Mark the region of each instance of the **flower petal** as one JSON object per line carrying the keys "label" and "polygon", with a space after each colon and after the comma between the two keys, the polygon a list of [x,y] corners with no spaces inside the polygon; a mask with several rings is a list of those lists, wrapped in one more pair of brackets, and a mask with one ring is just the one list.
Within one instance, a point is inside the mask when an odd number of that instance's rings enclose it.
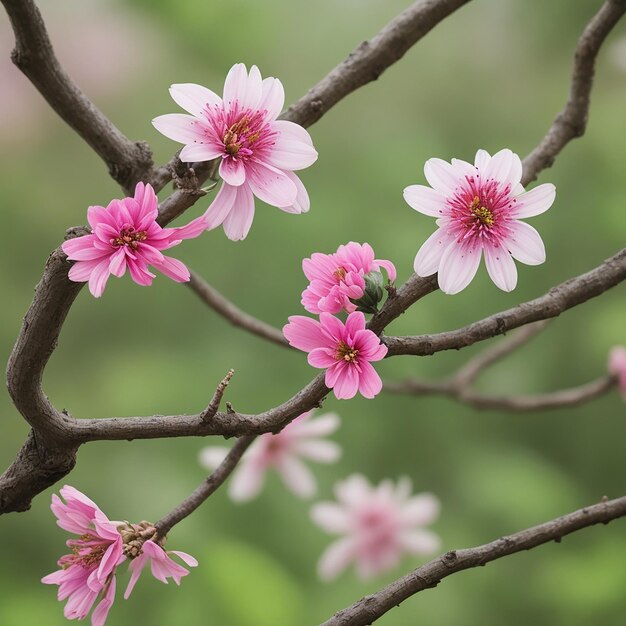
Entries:
{"label": "flower petal", "polygon": [[491,245],[487,244],[483,248],[486,267],[489,275],[497,287],[504,291],[509,292],[515,288],[517,283],[517,270],[514,262],[509,252],[500,244]]}
{"label": "flower petal", "polygon": [[453,235],[449,234],[446,230],[440,228],[433,233],[421,246],[414,260],[414,270],[420,276],[425,277],[436,273],[439,269],[443,255],[445,251],[454,239]]}
{"label": "flower petal", "polygon": [[232,208],[223,221],[223,228],[228,238],[233,241],[244,240],[248,234],[255,214],[254,197],[249,186],[245,184],[235,188],[236,196]]}
{"label": "flower petal", "polygon": [[548,210],[552,205],[555,199],[556,191],[554,184],[546,183],[540,185],[529,191],[519,195],[516,199],[516,205],[511,212],[511,217],[516,218],[525,218],[538,215]]}
{"label": "flower petal", "polygon": [[542,240],[538,232],[532,226],[520,221],[512,221],[509,226],[512,234],[502,242],[508,249],[514,258],[527,265],[537,265],[543,263],[546,257],[545,248]]}
{"label": "flower petal", "polygon": [[207,229],[211,230],[222,224],[231,210],[237,196],[237,188],[227,184],[223,183],[220,189],[212,202],[204,214],[207,224]]}
{"label": "flower petal", "polygon": [[189,163],[207,161],[220,157],[223,153],[223,146],[216,143],[207,141],[207,142],[189,144],[184,146],[181,151],[179,157],[182,162]]}
{"label": "flower petal", "polygon": [[280,459],[276,468],[286,487],[297,496],[301,498],[309,498],[315,494],[317,487],[315,480],[311,471],[298,459],[294,456],[288,455],[283,455]]}
{"label": "flower petal", "polygon": [[432,188],[422,185],[412,185],[404,189],[403,194],[405,200],[410,207],[425,215],[436,217],[440,217],[448,212],[447,207],[447,201],[444,194]]}
{"label": "flower petal", "polygon": [[439,286],[443,292],[451,295],[459,292],[465,288],[471,281],[474,277],[480,264],[481,252],[481,248],[472,241],[459,243],[455,240],[445,250],[440,262],[438,277]]}
{"label": "flower petal", "polygon": [[219,173],[224,182],[230,185],[237,187],[243,184],[246,179],[246,169],[242,160],[236,158],[229,157],[222,159],[219,169]]}
{"label": "flower petal", "polygon": [[270,77],[263,80],[262,85],[262,94],[258,106],[259,110],[267,110],[267,115],[266,119],[275,120],[281,112],[284,106],[285,96],[283,85],[278,79]]}
{"label": "flower petal", "polygon": [[327,340],[318,321],[312,319],[304,316],[289,316],[289,323],[283,327],[283,335],[288,339],[289,344],[305,352],[309,352],[317,348],[327,345]]}
{"label": "flower petal", "polygon": [[294,182],[283,172],[270,166],[257,161],[247,167],[247,181],[255,195],[264,202],[277,207],[287,207],[293,205],[298,195],[298,190]]}
{"label": "flower petal", "polygon": [[184,114],[167,114],[154,118],[152,121],[153,126],[161,133],[167,137],[175,141],[186,144],[192,144],[195,142],[204,142],[205,136],[202,123],[196,118],[192,116]]}
{"label": "flower petal", "polygon": [[354,560],[357,549],[355,540],[351,537],[345,537],[334,542],[323,553],[318,564],[318,574],[322,580],[329,581],[335,578]]}
{"label": "flower petal", "polygon": [[208,88],[194,83],[184,83],[182,84],[172,84],[169,90],[171,96],[177,104],[188,112],[197,117],[203,117],[205,111],[207,107],[220,106],[222,102],[220,97]]}

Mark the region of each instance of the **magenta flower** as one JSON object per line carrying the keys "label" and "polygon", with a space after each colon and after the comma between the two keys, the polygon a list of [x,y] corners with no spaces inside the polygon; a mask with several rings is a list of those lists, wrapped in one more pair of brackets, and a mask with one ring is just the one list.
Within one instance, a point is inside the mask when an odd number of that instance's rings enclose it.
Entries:
{"label": "magenta flower", "polygon": [[335,254],[314,253],[310,258],[304,259],[302,265],[304,273],[310,283],[302,294],[302,304],[307,311],[316,314],[323,312],[335,314],[343,310],[349,313],[357,310],[357,305],[352,301],[364,298],[366,287],[366,276],[373,272],[380,272],[383,267],[386,271],[390,281],[394,281],[396,277],[395,265],[387,260],[376,259],[371,245],[350,242],[339,247]]}
{"label": "magenta flower", "polygon": [[240,63],[232,67],[225,80],[223,99],[207,88],[194,84],[173,84],[169,91],[176,103],[192,115],[172,114],[160,116],[152,120],[155,128],[170,139],[185,144],[179,158],[184,162],[206,161],[221,158],[219,173],[224,182],[206,213],[209,230],[222,224],[227,236],[234,241],[247,237],[254,215],[254,196],[289,213],[302,213],[309,210],[309,198],[301,181],[293,172],[310,166],[318,158],[307,130],[294,123],[277,119],[284,105],[284,89],[276,77],[263,80],[257,66],[252,66],[248,75],[246,66]]}
{"label": "magenta flower", "polygon": [[68,277],[75,282],[89,282],[89,290],[96,297],[102,296],[110,274],[121,278],[128,269],[132,279],[139,285],[150,286],[155,275],[148,270],[149,264],[176,282],[187,282],[191,276],[182,261],[162,255],[161,251],[177,245],[184,239],[195,238],[207,229],[204,217],[195,219],[186,226],[175,228],[162,228],[156,221],[158,213],[158,200],[151,186],[138,183],[133,198],[128,197],[121,200],[112,200],[107,207],[91,206],[88,210],[88,220],[92,230],[91,234],[67,240],[61,245],[69,260],[75,261],[69,271]]}
{"label": "magenta flower", "polygon": [[[310,419],[311,412],[307,412],[297,418],[277,434],[267,433],[258,437],[246,452],[233,474],[229,484],[229,496],[236,501],[245,501],[254,498],[262,489],[266,473],[271,467],[278,473],[286,487],[299,497],[304,498],[311,497],[316,491],[317,487],[313,474],[301,460],[303,458],[322,463],[332,463],[338,460],[342,449],[335,443],[322,438],[332,433],[340,426],[337,414],[329,413]],[[209,470],[213,470],[223,461],[229,449],[221,447],[205,447],[200,454],[200,463]]]}
{"label": "magenta flower", "polygon": [[115,570],[126,558],[123,552],[122,538],[116,527],[96,505],[82,493],[70,486],[64,486],[60,491],[65,503],[54,493],[51,508],[57,519],[57,524],[68,532],[78,535],[78,539],[71,539],[66,542],[72,553],[61,557],[58,562],[61,569],[42,578],[42,583],[59,585],[58,594],[59,601],[68,600],[63,612],[67,619],[85,619],[98,599],[102,598],[91,617],[93,626],[103,626],[115,597]]}
{"label": "magenta flower", "polygon": [[382,381],[370,362],[382,360],[387,353],[387,347],[381,344],[378,336],[365,328],[365,318],[362,312],[353,312],[348,315],[345,325],[337,318],[328,313],[320,313],[320,322],[303,316],[290,316],[288,324],[283,327],[283,334],[293,347],[309,353],[308,360],[309,364],[317,368],[326,369],[325,384],[334,391],[335,396],[339,399],[349,399],[355,396],[358,390],[365,398],[374,398],[382,390]]}
{"label": "magenta flower", "polygon": [[417,253],[414,265],[415,272],[422,277],[437,273],[440,289],[449,294],[458,293],[470,283],[476,273],[483,253],[489,276],[501,290],[510,291],[516,287],[517,272],[513,257],[524,264],[535,265],[545,262],[545,248],[538,231],[519,219],[535,216],[549,209],[555,198],[555,186],[549,183],[540,185],[526,193],[521,185],[522,166],[519,156],[505,148],[491,157],[485,150],[478,150],[474,165],[454,158],[451,164],[436,158],[428,159],[423,171],[431,187],[420,185],[409,186],[404,191],[404,198],[411,207],[428,216],[437,217],[438,230],[429,237]]}
{"label": "magenta flower", "polygon": [[609,354],[608,369],[609,373],[616,376],[620,390],[624,399],[626,400],[626,348],[622,346],[616,346],[611,349]]}
{"label": "magenta flower", "polygon": [[197,559],[186,553],[178,551],[165,551],[160,545],[150,540],[146,540],[142,545],[140,554],[131,561],[128,568],[131,572],[131,577],[123,598],[128,599],[144,567],[149,563],[151,568],[152,575],[158,580],[166,584],[168,583],[168,578],[172,578],[178,586],[182,578],[190,573],[190,571],[178,564],[170,558],[170,554],[176,555],[187,565],[195,568],[198,564]]}
{"label": "magenta flower", "polygon": [[355,474],[336,484],[335,493],[339,502],[322,502],[313,506],[311,512],[312,520],[327,532],[343,536],[327,548],[319,561],[318,570],[320,577],[325,580],[333,580],[351,563],[355,561],[357,574],[363,579],[371,578],[397,566],[404,553],[423,555],[439,550],[440,542],[438,535],[422,527],[433,522],[439,515],[439,499],[427,492],[410,497],[411,485],[409,478],[401,478],[396,487],[391,480],[382,481],[377,487],[372,487],[363,476]]}

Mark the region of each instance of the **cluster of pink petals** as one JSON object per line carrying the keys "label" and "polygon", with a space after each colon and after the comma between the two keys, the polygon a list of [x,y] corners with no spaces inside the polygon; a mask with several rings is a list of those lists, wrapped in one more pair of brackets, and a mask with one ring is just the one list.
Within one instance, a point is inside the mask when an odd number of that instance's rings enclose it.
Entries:
{"label": "cluster of pink petals", "polygon": [[[123,536],[120,531],[120,522],[110,521],[97,505],[79,491],[70,486],[64,486],[60,491],[63,501],[54,493],[51,508],[57,519],[57,524],[65,530],[79,536],[66,542],[72,553],[62,556],[57,563],[61,569],[42,578],[42,583],[59,585],[58,596],[59,601],[67,600],[64,612],[65,618],[82,620],[87,616],[99,598],[99,602],[92,614],[91,619],[92,626],[103,626],[114,601],[116,588],[116,568],[127,559]],[[145,566],[150,562],[153,576],[166,584],[169,576],[179,585],[182,577],[190,572],[169,558],[169,553],[177,556],[190,566],[196,566],[197,562],[192,556],[178,551],[167,552],[155,542],[148,540],[141,544],[139,554],[130,561],[131,578],[123,598],[128,598]]]}
{"label": "cluster of pink petals", "polygon": [[68,540],[67,544],[73,553],[62,556],[58,563],[61,569],[42,578],[42,583],[59,585],[58,594],[59,601],[68,600],[63,612],[67,619],[85,619],[98,599],[102,598],[91,616],[92,626],[103,626],[114,600],[116,586],[115,577],[115,569],[124,559],[122,539],[114,522],[109,521],[105,514],[86,496],[72,487],[65,486],[60,491],[65,503],[54,493],[51,508],[57,518],[57,524],[65,530],[78,536],[78,538]]}
{"label": "cluster of pink petals", "polygon": [[453,158],[451,163],[435,158],[427,160],[423,172],[431,187],[420,185],[409,186],[404,191],[404,198],[411,207],[423,214],[437,218],[438,230],[429,237],[417,253],[414,265],[415,272],[422,277],[438,273],[439,286],[445,293],[454,294],[465,288],[475,276],[483,253],[487,270],[494,283],[503,291],[511,291],[517,285],[517,271],[513,258],[527,265],[536,265],[545,262],[545,248],[538,231],[519,219],[538,215],[549,209],[555,198],[555,186],[549,183],[540,185],[526,193],[521,185],[522,165],[519,156],[505,148],[491,157],[485,150],[478,150],[473,164]]}
{"label": "cluster of pink petals", "polygon": [[609,373],[616,376],[621,393],[626,401],[626,348],[622,346],[616,346],[611,349],[609,354],[608,369]]}
{"label": "cluster of pink petals", "polygon": [[319,321],[303,316],[290,316],[288,324],[283,327],[283,334],[292,346],[308,353],[308,361],[311,366],[326,370],[325,381],[326,386],[333,389],[335,396],[339,399],[349,399],[355,396],[358,391],[366,398],[374,398],[382,390],[382,381],[370,362],[382,360],[387,353],[387,348],[375,333],[365,328],[365,318],[362,312],[353,312],[348,315],[345,324],[329,313],[321,313]]}
{"label": "cluster of pink petals", "polygon": [[125,600],[129,597],[144,567],[149,563],[151,568],[152,575],[158,580],[166,584],[171,576],[178,586],[182,578],[190,573],[189,571],[171,559],[169,555],[172,554],[179,557],[185,564],[191,567],[195,567],[199,564],[196,559],[190,555],[186,553],[178,551],[167,551],[155,542],[149,540],[142,543],[141,554],[132,560],[129,565],[129,569],[131,572],[131,577],[124,595]]}
{"label": "cluster of pink petals", "polygon": [[373,271],[380,272],[381,268],[385,269],[391,282],[396,279],[396,269],[391,261],[376,259],[372,247],[366,243],[351,242],[340,246],[334,254],[315,253],[309,258],[304,259],[302,265],[304,273],[310,283],[302,294],[302,304],[307,311],[316,314],[324,312],[335,314],[343,310],[349,313],[355,311],[357,307],[351,300],[357,300],[363,297],[365,290],[365,276]]}
{"label": "cluster of pink petals", "polygon": [[401,478],[395,486],[391,480],[382,481],[377,487],[372,486],[363,476],[355,474],[336,484],[335,491],[338,502],[322,502],[313,506],[311,513],[313,521],[327,532],[343,536],[328,547],[321,557],[318,567],[320,577],[325,580],[331,580],[338,576],[347,566],[354,562],[358,576],[364,579],[371,578],[397,566],[405,553],[421,555],[433,553],[439,549],[440,541],[437,535],[424,527],[437,519],[440,507],[439,500],[428,492],[411,497],[411,484],[409,478]]}
{"label": "cluster of pink petals", "polygon": [[271,77],[263,80],[257,66],[252,66],[248,74],[245,64],[233,65],[225,80],[223,98],[206,88],[196,84],[176,84],[171,86],[170,93],[175,102],[190,114],[170,114],[156,117],[152,123],[162,134],[175,141],[185,144],[179,158],[185,162],[204,161],[221,158],[219,171],[223,184],[206,213],[207,227],[212,229],[222,224],[226,235],[233,240],[241,240],[247,236],[254,217],[254,196],[289,213],[302,213],[308,211],[310,205],[308,195],[301,181],[293,172],[310,166],[318,158],[309,134],[303,127],[291,122],[277,119],[284,105],[284,90],[280,80]]}
{"label": "cluster of pink petals", "polygon": [[[321,463],[332,463],[338,460],[341,453],[340,447],[334,442],[322,438],[335,432],[339,425],[339,418],[336,414],[330,413],[311,418],[311,412],[307,412],[298,417],[277,434],[269,433],[259,436],[245,453],[229,482],[229,496],[235,501],[247,501],[257,496],[263,487],[266,473],[270,468],[276,471],[287,488],[300,498],[307,498],[313,496],[317,488],[314,476],[301,459],[307,459]],[[206,447],[200,453],[200,463],[209,470],[214,470],[224,459],[229,450],[222,447]]]}
{"label": "cluster of pink petals", "polygon": [[187,282],[191,275],[183,263],[176,259],[163,255],[161,251],[177,245],[183,240],[198,237],[206,228],[205,217],[195,219],[186,226],[175,228],[162,228],[156,221],[158,214],[158,200],[151,186],[138,183],[133,198],[128,197],[121,200],[112,200],[107,207],[89,206],[87,217],[92,233],[65,241],[61,247],[70,260],[75,261],[69,271],[69,278],[76,282],[88,282],[90,292],[97,298],[103,293],[110,274],[120,278],[128,270],[132,279],[139,285],[150,286],[155,275],[149,269],[149,265],[178,282]]}

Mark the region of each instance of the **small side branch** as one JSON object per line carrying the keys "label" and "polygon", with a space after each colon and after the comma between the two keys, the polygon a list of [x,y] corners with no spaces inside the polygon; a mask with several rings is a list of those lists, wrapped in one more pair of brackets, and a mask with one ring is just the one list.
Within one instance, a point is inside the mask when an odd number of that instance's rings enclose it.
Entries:
{"label": "small side branch", "polygon": [[187,284],[194,293],[211,308],[234,325],[271,342],[286,348],[291,348],[280,330],[241,310],[234,304],[208,283],[199,275],[192,271],[190,280]]}
{"label": "small side branch", "polygon": [[554,541],[559,542],[564,536],[599,523],[605,524],[626,515],[626,496],[617,499],[604,501],[536,526],[502,538],[487,544],[472,548],[451,551],[420,567],[377,592],[363,598],[354,604],[338,612],[321,626],[366,626],[371,624],[400,603],[423,590],[436,587],[444,578],[464,570],[485,565],[498,559]]}
{"label": "small side branch", "polygon": [[586,129],[590,105],[590,99],[593,83],[596,58],[605,39],[626,11],[626,0],[607,0],[585,28],[577,43],[569,95],[565,107],[557,116],[539,145],[524,159],[522,183],[524,186],[536,179],[541,171],[552,166],[558,154],[573,139],[582,136]]}
{"label": "small side branch", "polygon": [[234,370],[231,368],[224,378],[217,387],[212,399],[204,411],[200,415],[200,419],[203,421],[208,421],[216,414],[219,409],[222,398],[231,379],[234,374]]}
{"label": "small side branch", "polygon": [[201,485],[197,487],[191,495],[172,511],[155,524],[158,536],[163,537],[170,531],[172,527],[190,515],[219,488],[233,471],[244,453],[255,438],[254,434],[240,437],[224,460],[213,473],[206,478]]}
{"label": "small side branch", "polygon": [[153,163],[150,147],[144,142],[132,142],[92,103],[62,68],[55,54],[41,14],[33,0],[1,0],[12,24],[16,41],[12,56],[13,62],[29,79],[59,116],[89,144],[108,166],[110,175],[128,192],[133,188],[137,181],[149,178]]}

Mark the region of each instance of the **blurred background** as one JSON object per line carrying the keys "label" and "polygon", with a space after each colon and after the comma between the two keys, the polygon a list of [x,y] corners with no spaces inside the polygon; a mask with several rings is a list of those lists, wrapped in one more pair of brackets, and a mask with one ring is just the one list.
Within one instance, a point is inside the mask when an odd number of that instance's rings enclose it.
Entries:
{"label": "blurred background", "polygon": [[[509,147],[523,156],[535,146],[565,102],[575,42],[600,0],[476,0],[447,19],[378,80],[346,98],[310,130],[321,159],[302,175],[313,202],[310,213],[296,217],[259,203],[251,233],[243,243],[228,242],[221,228],[179,247],[175,254],[245,310],[279,327],[300,310],[301,259],[315,251],[331,252],[349,240],[371,243],[379,257],[394,260],[400,284],[411,274],[414,255],[435,224],[403,203],[402,188],[423,181],[422,166],[428,157],[472,159],[476,149]],[[323,408],[340,414],[343,424],[334,438],[344,449],[337,465],[313,467],[319,482],[318,499],[331,499],[333,482],[359,471],[373,481],[409,475],[416,491],[432,491],[442,499],[442,515],[434,527],[446,550],[480,544],[608,497],[623,496],[626,407],[616,392],[578,409],[518,415],[470,410],[447,399],[402,397],[382,393],[375,401],[327,399]],[[252,1],[149,0],[46,2],[40,3],[62,64],[127,137],[150,141],[157,163],[165,163],[179,146],[155,132],[149,121],[158,114],[179,111],[166,91],[172,82],[198,82],[220,93],[223,79],[233,62],[257,63],[264,76],[280,76],[291,103],[410,3],[406,0]],[[43,383],[54,404],[80,418],[198,412],[229,367],[237,370],[226,397],[242,412],[260,412],[287,399],[315,375],[302,354],[287,351],[235,329],[203,305],[192,292],[160,275],[150,290],[112,277],[101,301],[83,291],[71,311]],[[310,522],[310,503],[295,499],[273,475],[260,498],[249,504],[233,505],[223,489],[170,533],[168,546],[195,554],[201,563],[178,589],[145,577],[128,603],[118,598],[108,624],[283,626],[314,624],[421,563],[408,556],[397,570],[364,584],[350,570],[330,585],[316,577],[316,560],[332,539]],[[554,284],[593,267],[625,245],[626,233],[624,158],[626,154],[626,21],[614,30],[600,56],[587,135],[569,146],[538,182],[555,182],[558,192],[554,208],[531,221],[545,239],[549,259],[540,267],[519,266],[519,287],[510,295],[490,283],[483,265],[472,285],[456,297],[434,292],[392,325],[389,334],[417,334],[449,330],[543,293]],[[59,244],[67,227],[85,223],[88,204],[104,204],[121,194],[97,156],[58,119],[8,59],[14,40],[5,15],[0,14],[0,140],[4,157],[0,175],[4,231],[0,279],[4,295],[0,325],[1,357],[7,359],[49,252]],[[412,624],[553,625],[622,624],[626,607],[626,534],[621,521],[453,577],[395,609],[379,622],[388,626]],[[201,447],[220,440],[181,439],[92,443],[81,448],[76,469],[64,480],[92,497],[112,519],[156,520],[190,493],[206,474],[196,461]],[[519,353],[493,368],[479,383],[483,391],[533,393],[581,384],[604,373],[609,347],[626,341],[623,286],[566,314]],[[66,540],[49,510],[51,490],[36,497],[30,512],[1,518],[0,625],[65,624],[54,589],[38,582],[54,568]],[[445,376],[483,346],[426,358],[402,357],[380,363],[377,370],[386,378]],[[4,469],[13,459],[28,431],[4,391],[1,395],[0,465]],[[208,207],[209,197],[184,215],[184,223]]]}

